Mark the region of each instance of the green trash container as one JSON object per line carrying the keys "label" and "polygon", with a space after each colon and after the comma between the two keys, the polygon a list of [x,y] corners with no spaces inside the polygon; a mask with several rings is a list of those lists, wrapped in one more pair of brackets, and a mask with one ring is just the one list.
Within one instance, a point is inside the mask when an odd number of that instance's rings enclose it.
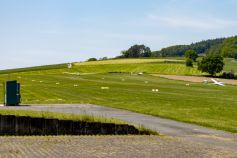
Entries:
{"label": "green trash container", "polygon": [[5,86],[5,105],[8,106],[17,106],[19,105],[21,101],[20,88],[20,83],[18,83],[18,82],[14,80],[15,81],[6,81],[4,88]]}

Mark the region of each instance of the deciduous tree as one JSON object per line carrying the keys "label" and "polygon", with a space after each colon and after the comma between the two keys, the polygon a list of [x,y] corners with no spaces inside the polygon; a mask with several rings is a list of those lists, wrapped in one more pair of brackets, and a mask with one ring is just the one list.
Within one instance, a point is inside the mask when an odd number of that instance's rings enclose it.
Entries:
{"label": "deciduous tree", "polygon": [[202,72],[206,72],[213,76],[222,71],[223,70],[224,64],[223,57],[219,55],[210,55],[205,57],[201,60],[202,61],[198,63],[198,69],[202,71]]}

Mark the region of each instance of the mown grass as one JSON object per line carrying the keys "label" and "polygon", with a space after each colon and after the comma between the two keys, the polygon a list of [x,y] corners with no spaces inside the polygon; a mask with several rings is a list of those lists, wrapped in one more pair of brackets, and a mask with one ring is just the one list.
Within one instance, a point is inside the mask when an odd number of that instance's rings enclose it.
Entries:
{"label": "mown grass", "polygon": [[[224,87],[220,87],[210,84],[206,85],[198,83],[189,83],[191,86],[186,86],[187,82],[170,80],[147,75],[117,74],[97,74],[83,75],[79,76],[70,74],[63,74],[55,70],[44,74],[44,71],[33,74],[30,72],[20,73],[8,75],[0,75],[0,81],[8,79],[17,79],[22,85],[22,98],[23,104],[49,104],[53,103],[94,104],[129,110],[141,113],[168,118],[180,121],[193,123],[237,133],[237,87],[235,86],[228,85]],[[152,89],[159,89],[159,92],[152,92]],[[101,89],[101,87],[108,87],[108,89]],[[0,95],[2,97],[2,92],[1,90]]]}
{"label": "mown grass", "polygon": [[43,73],[46,74],[70,72],[71,73],[101,73],[120,72],[127,73],[134,72],[157,73],[162,74],[166,74],[189,75],[199,75],[203,74],[201,72],[197,70],[196,66],[193,67],[195,68],[186,67],[182,58],[173,59],[171,58],[160,58],[158,59],[118,59],[101,61],[89,62],[73,63],[73,68],[71,69],[67,69],[67,64],[63,64],[43,66],[26,68],[18,69],[6,70],[2,70],[1,69],[0,74],[6,74],[15,73],[28,72],[28,74],[39,74]]}
{"label": "mown grass", "polygon": [[74,63],[74,65],[73,70],[82,73],[99,73],[120,72],[125,73],[136,72],[155,73],[164,74],[168,74],[189,75],[199,75],[203,74],[201,72],[197,70],[196,65],[194,68],[186,67],[182,58],[175,59],[167,58],[159,58],[157,59],[118,59],[114,60],[96,61],[90,62]]}
{"label": "mown grass", "polygon": [[[97,72],[101,73],[114,72],[138,72],[155,73],[162,74],[183,75],[206,75],[205,73],[201,73],[197,68],[197,63],[194,63],[194,67],[193,68],[187,67],[185,65],[185,58],[179,57],[181,58],[176,58],[172,57],[174,58],[166,58],[138,59],[122,59],[110,60],[100,61],[86,62],[74,63],[74,70],[82,73]],[[226,58],[224,59],[225,65],[223,71],[227,71],[227,72],[232,70],[237,73],[237,60],[232,58]],[[202,59],[200,58],[197,60],[199,61]]]}
{"label": "mown grass", "polygon": [[157,63],[146,63],[140,64],[142,63],[126,64],[109,64],[89,65],[78,65],[73,68],[75,72],[76,71],[82,73],[100,73],[119,72],[125,73],[136,72],[153,73],[164,74],[168,74],[187,75],[201,75],[202,73],[196,69],[196,67],[193,68],[187,67],[183,64],[177,63],[165,63],[159,62]]}
{"label": "mown grass", "polygon": [[[212,85],[205,85],[198,83],[190,83],[190,86],[186,86],[187,82],[170,80],[147,75],[131,75],[131,72],[139,72],[184,75],[200,75],[201,73],[194,68],[186,68],[183,63],[177,63],[176,61],[166,62],[162,59],[130,59],[123,61],[118,60],[108,61],[99,61],[100,65],[93,62],[74,64],[72,69],[63,68],[43,69],[33,71],[24,69],[24,72],[13,73],[10,71],[5,71],[5,74],[0,75],[0,82],[16,79],[22,84],[22,98],[23,104],[30,104],[34,103],[38,104],[65,103],[86,103],[95,104],[117,108],[125,109],[141,113],[173,119],[186,122],[194,123],[237,133],[237,90],[236,86],[219,87]],[[235,61],[230,64],[230,59],[225,59],[226,63],[225,70],[235,68]],[[159,89],[158,93],[152,91],[152,89]],[[3,96],[3,91],[0,91],[0,96]],[[101,89],[101,87],[108,87],[108,89]],[[3,102],[3,97],[1,97],[0,101]],[[79,71],[80,76],[76,75]],[[2,85],[0,85],[1,90]]]}
{"label": "mown grass", "polygon": [[227,71],[228,72],[232,70],[236,73],[237,73],[237,59],[230,58],[226,58],[225,61],[224,71]]}
{"label": "mown grass", "polygon": [[107,118],[99,116],[89,115],[81,115],[62,113],[53,112],[39,111],[19,110],[10,110],[0,109],[0,115],[8,115],[21,116],[25,116],[41,118],[47,118],[63,120],[72,120],[77,121],[94,122],[107,123],[124,124],[128,124],[127,122],[120,120],[111,118]]}
{"label": "mown grass", "polygon": [[136,64],[153,63],[162,63],[167,62],[180,63],[184,63],[184,60],[180,59],[158,58],[136,58],[132,59],[134,58],[130,58],[128,59],[119,59],[107,60],[97,61],[81,62],[74,63],[74,65],[78,66],[85,65],[99,65],[116,64]]}
{"label": "mown grass", "polygon": [[[202,73],[197,69],[197,65],[195,62],[193,68],[187,67],[185,65],[185,59],[182,57],[168,57],[164,58],[154,58],[148,59],[150,58],[132,59],[118,59],[98,61],[86,62],[79,62],[73,63],[73,69],[68,69],[66,64],[60,64],[52,65],[40,66],[25,68],[14,69],[4,70],[0,70],[0,74],[4,74],[17,73],[27,72],[31,74],[38,74],[45,73],[43,74],[62,73],[66,72],[73,73],[102,73],[119,72],[126,73],[135,72],[139,72],[163,74],[182,75],[207,75],[206,73]],[[227,58],[226,57],[225,62],[224,71],[229,71],[233,70],[233,71],[237,72],[237,59]],[[201,58],[197,59],[201,61]]]}
{"label": "mown grass", "polygon": [[0,70],[0,74],[6,74],[10,73],[25,72],[34,71],[47,70],[51,70],[60,69],[67,68],[67,64],[54,64],[56,65],[51,65],[37,66],[33,67],[21,68],[14,69]]}

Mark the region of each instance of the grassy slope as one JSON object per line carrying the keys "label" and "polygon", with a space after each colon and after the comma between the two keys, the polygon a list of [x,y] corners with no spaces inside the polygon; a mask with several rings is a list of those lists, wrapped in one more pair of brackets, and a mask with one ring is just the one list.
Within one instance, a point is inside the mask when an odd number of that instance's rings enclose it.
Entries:
{"label": "grassy slope", "polygon": [[[186,86],[185,82],[169,80],[148,75],[138,76],[136,75],[132,76],[128,74],[97,74],[80,76],[58,73],[56,69],[52,74],[40,72],[35,74],[30,73],[12,74],[9,79],[18,79],[22,85],[22,95],[23,103],[88,103],[120,108],[147,114],[169,118],[182,121],[195,123],[216,128],[234,132],[237,132],[237,90],[236,86],[232,86],[220,87],[212,85],[205,85],[197,83],[191,83],[191,86]],[[153,88],[157,88],[161,91],[158,93],[152,92]],[[5,80],[3,79],[10,76],[0,75],[0,80]],[[109,87],[110,89],[106,90],[102,90],[101,87]],[[55,82],[61,83],[58,86]],[[73,86],[78,84],[78,87]]]}
{"label": "grassy slope", "polygon": [[[76,63],[73,69],[68,69],[64,68],[60,69],[54,68],[49,70],[29,71],[26,69],[21,73],[4,74],[0,75],[0,81],[15,79],[19,80],[22,85],[22,95],[23,103],[89,103],[126,109],[133,111],[164,117],[170,118],[182,121],[195,123],[220,129],[237,132],[237,91],[236,86],[217,87],[212,85],[193,84],[189,87],[185,86],[185,82],[179,81],[175,81],[154,77],[148,75],[140,76],[132,76],[128,74],[96,74],[77,76],[76,75],[64,74],[64,72],[69,72],[73,73],[78,72],[87,73],[102,72],[100,73],[113,72],[143,72],[152,73],[175,74],[188,74],[196,75],[201,73],[194,69],[186,70],[183,64],[175,63],[166,63],[161,60],[142,60],[134,60],[118,61],[120,60],[80,63]],[[226,66],[235,67],[235,62],[231,63],[227,62]],[[150,90],[157,88],[161,91],[159,93],[155,93]],[[108,90],[100,90],[106,86],[111,88]],[[4,95],[0,90],[0,96]],[[102,62],[109,62],[102,64]],[[2,96],[0,101],[2,102]],[[56,84],[58,81],[59,85]],[[73,85],[78,85],[77,87]]]}
{"label": "grassy slope", "polygon": [[[93,73],[97,73],[120,72],[134,72],[157,73],[162,74],[185,75],[202,75],[204,74],[197,70],[197,66],[198,65],[194,64],[194,68],[186,67],[184,64],[184,58],[180,57],[173,58],[169,58],[141,59],[122,59],[110,60],[90,62],[84,62],[74,63],[73,69],[67,69],[67,64],[50,65],[33,67],[16,69],[4,70],[0,70],[0,74],[5,74],[23,72],[27,72],[32,74],[49,73],[51,74],[57,72],[68,72]],[[237,60],[228,58],[225,58],[225,64],[224,71],[228,71],[233,70],[237,73]]]}
{"label": "grassy slope", "polygon": [[82,115],[68,114],[52,112],[37,111],[19,110],[5,110],[1,109],[0,111],[0,115],[7,115],[24,116],[34,117],[45,118],[52,118],[62,120],[74,120],[90,122],[94,122],[109,123],[124,124],[128,124],[125,122],[120,120],[109,118],[102,117],[90,115]]}
{"label": "grassy slope", "polygon": [[54,65],[48,65],[42,66],[30,67],[24,68],[12,69],[4,70],[0,70],[0,74],[12,73],[23,72],[34,71],[45,70],[49,70],[60,69],[67,68],[67,64],[56,64]]}
{"label": "grassy slope", "polygon": [[134,59],[136,58],[132,59],[130,58],[128,59],[118,59],[110,60],[96,61],[84,62],[74,63],[74,65],[95,65],[112,64],[137,64],[142,63],[140,64],[149,63],[155,63],[172,62],[182,63],[184,62],[182,58],[177,59],[161,58],[150,58],[152,59],[146,58],[140,58]]}
{"label": "grassy slope", "polygon": [[225,64],[224,71],[228,71],[233,70],[236,74],[237,72],[237,59],[226,58],[225,60]]}
{"label": "grassy slope", "polygon": [[[165,59],[161,58],[162,59],[123,59],[103,61],[90,62],[76,63],[75,64],[74,70],[77,71],[84,73],[95,72],[103,73],[110,72],[138,72],[155,73],[164,74],[183,75],[202,75],[204,74],[197,70],[197,66],[198,65],[194,64],[194,68],[186,67],[184,63],[184,58],[173,58],[175,59],[169,58]],[[237,73],[237,60],[229,58],[227,58],[223,61],[225,61],[224,71],[228,71],[233,70]]]}
{"label": "grassy slope", "polygon": [[78,66],[74,69],[77,71],[84,73],[93,72],[98,73],[117,72],[139,72],[152,73],[169,74],[188,75],[200,75],[201,73],[194,68],[190,68],[186,67],[182,64],[178,64],[158,63],[154,64],[152,63],[148,63],[144,64],[134,64],[128,65],[124,64],[120,64],[112,65],[114,64],[108,65],[86,65]]}
{"label": "grassy slope", "polygon": [[32,74],[37,74],[42,72],[45,73],[52,73],[59,72],[69,72],[92,73],[97,73],[120,72],[139,72],[154,73],[167,74],[190,75],[201,75],[202,73],[195,68],[189,68],[184,65],[184,61],[180,58],[174,59],[167,58],[168,59],[122,59],[112,60],[102,61],[92,62],[74,63],[74,65],[73,69],[66,69],[67,65],[65,64],[55,65],[43,66],[27,68],[18,69],[6,70],[2,70],[1,69],[0,74],[14,73],[21,72],[28,72]]}
{"label": "grassy slope", "polygon": [[89,62],[79,63],[75,63],[74,70],[83,73],[87,73],[92,72],[97,73],[118,72],[138,72],[153,73],[168,74],[189,75],[201,75],[202,73],[196,69],[196,67],[192,68],[184,66],[184,62],[181,58],[179,59],[124,59],[111,60],[103,61]]}

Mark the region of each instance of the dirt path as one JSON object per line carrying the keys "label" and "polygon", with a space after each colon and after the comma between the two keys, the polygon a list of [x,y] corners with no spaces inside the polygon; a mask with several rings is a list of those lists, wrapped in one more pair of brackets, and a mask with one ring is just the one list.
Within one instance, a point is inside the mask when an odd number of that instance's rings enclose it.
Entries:
{"label": "dirt path", "polygon": [[226,151],[236,151],[231,153],[236,157],[237,157],[237,135],[226,132],[216,130],[195,125],[191,124],[183,123],[167,119],[141,114],[136,113],[128,111],[105,107],[94,105],[82,105],[80,104],[76,105],[67,104],[63,105],[38,105],[15,107],[1,107],[0,109],[30,110],[45,111],[58,112],[80,114],[90,114],[120,119],[129,122],[133,124],[142,125],[149,128],[156,130],[162,134],[171,137],[169,138],[179,139],[184,142],[198,145],[202,145],[207,146],[212,149],[220,148]]}
{"label": "dirt path", "polygon": [[[151,74],[154,76],[162,77],[164,78],[176,80],[186,81],[193,82],[197,82],[201,83],[205,80],[207,80],[207,81],[212,83],[211,79],[213,78],[209,77],[205,77],[191,76],[185,76],[171,75],[167,75]],[[223,79],[216,79],[226,84],[228,84],[237,85],[237,80]]]}

